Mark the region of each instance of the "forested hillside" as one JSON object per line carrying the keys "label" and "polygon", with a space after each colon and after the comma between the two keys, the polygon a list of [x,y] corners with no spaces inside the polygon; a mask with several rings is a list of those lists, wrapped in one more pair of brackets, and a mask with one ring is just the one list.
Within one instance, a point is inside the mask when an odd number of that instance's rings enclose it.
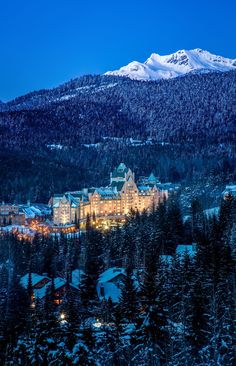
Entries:
{"label": "forested hillside", "polygon": [[[222,172],[224,181],[233,181],[235,173],[236,99],[236,72],[190,75],[176,79],[151,82],[134,81],[126,78],[107,76],[85,76],[71,81],[54,89],[30,93],[0,106],[0,195],[2,199],[26,199],[27,195],[33,200],[47,200],[52,192],[77,188],[83,185],[100,183],[104,184],[110,170],[121,161],[127,162],[138,174],[146,174],[152,169],[161,179],[188,182],[210,177],[221,180]],[[139,141],[134,143],[128,139],[132,138]]]}
{"label": "forested hillside", "polygon": [[[55,89],[32,93],[7,104],[4,108],[8,113],[1,112],[1,127],[3,132],[12,138],[19,137],[26,139],[30,137],[41,146],[45,143],[57,143],[63,141],[65,145],[75,145],[79,142],[92,142],[97,141],[103,136],[114,136],[142,138],[151,137],[160,141],[188,141],[205,140],[215,142],[233,141],[235,137],[235,128],[236,108],[235,104],[236,92],[236,72],[229,72],[187,76],[170,80],[150,82],[133,81],[123,78],[104,76],[85,76],[67,83]],[[36,139],[40,137],[40,142]]]}

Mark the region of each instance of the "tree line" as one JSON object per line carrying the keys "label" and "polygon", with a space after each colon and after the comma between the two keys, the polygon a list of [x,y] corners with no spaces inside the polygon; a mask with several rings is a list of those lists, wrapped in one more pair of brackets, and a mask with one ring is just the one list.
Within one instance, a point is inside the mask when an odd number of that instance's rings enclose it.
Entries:
{"label": "tree line", "polygon": [[[36,236],[32,242],[22,241],[11,235],[2,236],[0,242],[0,307],[1,311],[0,326],[1,358],[4,365],[116,365],[207,366],[211,365],[230,366],[235,363],[235,293],[236,233],[236,200],[231,196],[222,201],[219,216],[206,217],[198,199],[192,201],[190,217],[184,221],[178,200],[175,196],[162,204],[150,215],[132,212],[125,226],[116,228],[107,232],[98,231],[92,227],[89,216],[87,221],[86,232],[80,237],[48,237]],[[125,268],[125,275],[122,281],[120,303],[112,303],[110,299],[106,301],[99,301],[96,290],[97,281],[100,273],[105,269],[120,266]],[[32,308],[32,280],[30,275],[27,288],[23,289],[19,283],[20,277],[27,272],[46,273],[52,280],[45,297],[44,301],[36,301],[36,306]],[[67,284],[62,303],[55,306],[54,289],[54,278],[59,275],[63,275]],[[191,257],[187,253],[182,256],[176,254],[176,246],[181,243],[196,243],[196,257]],[[81,267],[84,271],[79,290],[75,292],[69,284],[72,270]],[[172,256],[171,261],[165,261],[163,255]]]}

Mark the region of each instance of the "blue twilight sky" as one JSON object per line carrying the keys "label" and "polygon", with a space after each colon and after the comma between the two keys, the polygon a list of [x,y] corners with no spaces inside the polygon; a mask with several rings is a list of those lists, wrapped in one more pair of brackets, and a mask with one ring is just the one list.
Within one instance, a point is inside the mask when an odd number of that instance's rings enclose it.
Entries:
{"label": "blue twilight sky", "polygon": [[99,73],[118,68],[134,60],[144,61],[153,52],[164,54],[175,52],[179,49],[203,48],[220,55],[236,58],[236,0],[139,0],[0,0],[0,24],[1,44],[0,67],[0,100],[5,101],[33,90],[52,87],[77,76],[88,73]]}

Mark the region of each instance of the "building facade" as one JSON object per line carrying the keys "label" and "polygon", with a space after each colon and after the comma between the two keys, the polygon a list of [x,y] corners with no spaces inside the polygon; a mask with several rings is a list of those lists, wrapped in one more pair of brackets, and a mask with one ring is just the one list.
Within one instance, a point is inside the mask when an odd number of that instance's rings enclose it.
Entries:
{"label": "building facade", "polygon": [[56,195],[51,199],[53,210],[53,221],[55,225],[63,225],[80,222],[84,223],[89,215],[93,221],[111,221],[124,220],[132,210],[141,212],[145,211],[149,213],[158,206],[163,199],[168,197],[168,190],[165,186],[165,189],[160,188],[160,183],[152,173],[149,177],[144,177],[136,182],[134,173],[122,162],[110,175],[110,182],[108,186],[96,188],[88,188],[75,192],[68,192],[62,195]]}
{"label": "building facade", "polygon": [[19,207],[19,205],[2,202],[1,204],[0,202],[0,226],[13,225],[24,225],[25,223],[25,217],[24,213],[20,212]]}

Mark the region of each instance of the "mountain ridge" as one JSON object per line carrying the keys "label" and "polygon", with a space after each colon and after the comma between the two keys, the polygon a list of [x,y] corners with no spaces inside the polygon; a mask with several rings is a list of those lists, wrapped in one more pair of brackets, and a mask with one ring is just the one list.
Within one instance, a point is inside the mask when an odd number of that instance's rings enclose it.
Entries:
{"label": "mountain ridge", "polygon": [[[25,140],[16,135],[15,130],[19,134],[30,134],[31,140],[38,144],[38,133],[40,132],[42,142],[49,144],[73,145],[79,143],[96,143],[106,136],[145,139],[150,137],[160,141],[179,141],[179,139],[187,141],[202,140],[226,141],[234,139],[236,112],[234,102],[236,94],[236,71],[224,72],[226,73],[189,74],[182,78],[175,78],[148,83],[127,78],[121,78],[113,76],[86,76],[73,80],[54,89],[30,93],[2,106],[0,110],[0,130],[5,133],[1,136],[2,143],[6,142],[6,135],[10,133],[7,144],[14,140],[18,144]],[[211,130],[205,129],[211,126]]]}
{"label": "mountain ridge", "polygon": [[121,76],[125,76],[131,79],[149,81],[153,80],[168,79],[183,76],[189,73],[223,72],[232,70],[236,70],[236,59],[224,58],[226,57],[215,55],[207,51],[206,51],[199,48],[191,50],[180,50],[171,54],[162,56],[156,53],[152,53],[150,57],[144,62],[133,61],[117,70],[105,72],[105,75]]}
{"label": "mountain ridge", "polygon": [[235,172],[236,108],[235,104],[236,92],[236,70],[223,73],[188,74],[184,77],[148,82],[115,76],[89,75],[72,80],[53,89],[30,93],[2,106],[0,110],[0,198],[6,201],[25,200],[31,197],[33,201],[46,202],[52,193],[78,189],[89,182],[93,185],[102,184],[108,170],[123,161],[143,175],[153,170],[163,181],[201,181],[210,174],[210,180],[214,182],[225,172],[224,180],[232,180]]}

